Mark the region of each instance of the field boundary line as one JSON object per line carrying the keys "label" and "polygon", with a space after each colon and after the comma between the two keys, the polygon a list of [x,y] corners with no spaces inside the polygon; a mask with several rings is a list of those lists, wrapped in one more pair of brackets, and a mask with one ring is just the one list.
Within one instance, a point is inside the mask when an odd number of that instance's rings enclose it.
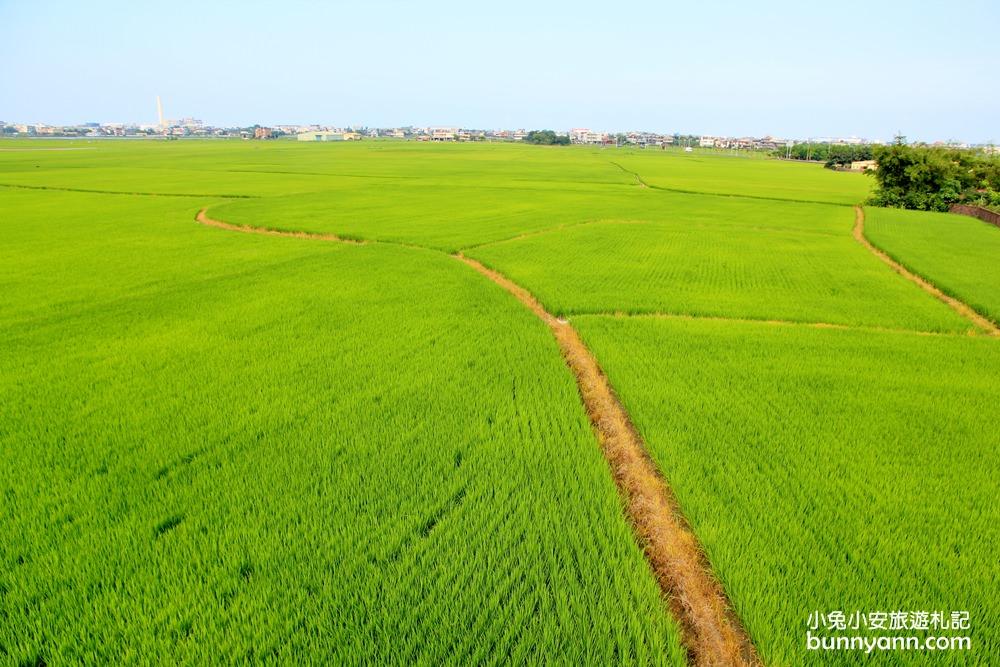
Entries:
{"label": "field boundary line", "polygon": [[[623,219],[606,218],[572,223],[565,223],[552,227],[521,233],[514,236],[462,246],[460,251],[474,250],[535,237],[548,234],[572,230],[579,227],[602,224],[615,225],[655,225],[676,226],[680,224],[675,221],[656,219]],[[787,228],[764,225],[747,225],[733,224],[732,227],[744,231],[759,231],[785,234],[823,236],[833,238],[841,238],[842,231],[829,231],[795,228]],[[693,223],[687,222],[682,225],[686,229],[718,229],[717,225],[701,222]]]}
{"label": "field boundary line", "polygon": [[560,232],[579,227],[601,224],[618,225],[647,225],[652,223],[646,220],[606,219],[596,219],[570,223],[566,223],[551,227],[521,233],[510,237],[463,246],[461,250],[473,250],[522,240],[552,233]]}
{"label": "field boundary line", "polygon": [[1000,329],[996,324],[964,302],[946,294],[940,289],[929,281],[911,271],[869,241],[864,232],[864,210],[859,206],[855,206],[856,217],[853,232],[854,238],[874,255],[900,275],[950,307],[957,313],[969,321],[984,334],[991,336],[1000,336]]}
{"label": "field boundary line", "polygon": [[638,312],[614,311],[583,311],[565,314],[567,318],[580,317],[602,317],[628,319],[665,319],[695,321],[715,321],[725,323],[752,324],[852,331],[860,331],[876,333],[904,334],[922,336],[957,337],[965,337],[969,334],[958,332],[945,332],[875,326],[876,325],[856,325],[830,322],[787,320],[768,318],[736,317],[717,315],[702,315],[686,313],[675,313],[660,311]]}
{"label": "field boundary line", "polygon": [[617,162],[613,161],[608,161],[613,165],[617,167],[624,172],[630,174],[635,177],[638,185],[643,188],[647,188],[650,186],[641,178],[640,174],[634,171],[626,169],[626,168]]}
{"label": "field boundary line", "polygon": [[200,194],[173,193],[135,192],[62,187],[19,184],[0,183],[0,187],[19,189],[59,191],[77,193],[139,196],[195,198],[203,199],[208,198],[249,199],[260,198],[256,195],[222,194],[198,193]]}
{"label": "field boundary line", "polygon": [[424,177],[416,176],[389,175],[351,174],[347,173],[323,172],[304,172],[281,170],[237,169],[226,169],[224,170],[204,170],[207,171],[214,171],[222,173],[251,173],[270,174],[293,175],[335,177],[371,179],[388,179],[393,180],[408,179],[418,180]]}
{"label": "field boundary line", "polygon": [[459,253],[454,256],[511,294],[549,326],[576,381],[583,403],[611,469],[613,478],[625,503],[626,512],[656,578],[680,627],[683,643],[696,665],[761,665],[760,660],[748,635],[712,570],[701,546],[680,510],[677,500],[647,452],[645,445],[594,356],[567,320],[555,317],[527,290],[493,269]]}
{"label": "field boundary line", "polygon": [[650,184],[643,180],[637,172],[632,171],[613,161],[608,162],[625,172],[635,176],[640,186],[653,190],[693,195],[699,195],[715,197],[751,199],[755,200],[776,201],[835,206],[845,206],[849,204],[826,201],[759,195],[754,195],[735,193],[725,193],[695,190]]}
{"label": "field boundary line", "polygon": [[351,239],[327,233],[318,233],[299,231],[288,231],[228,223],[208,217],[207,209],[203,208],[198,213],[195,218],[200,224],[221,229],[243,233],[292,238],[334,242],[357,245],[363,245],[369,242],[364,240]]}
{"label": "field boundary line", "polygon": [[843,207],[848,204],[828,201],[756,195],[752,195],[736,193],[724,193],[705,191],[700,191],[655,185],[647,185],[651,190],[696,195],[727,198],[736,198],[756,200],[785,202],[807,204],[834,206]]}

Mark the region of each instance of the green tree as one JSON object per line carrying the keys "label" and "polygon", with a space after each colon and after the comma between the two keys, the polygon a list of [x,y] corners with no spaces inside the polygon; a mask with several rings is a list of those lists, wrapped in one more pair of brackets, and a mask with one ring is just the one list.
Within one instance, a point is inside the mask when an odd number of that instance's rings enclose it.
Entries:
{"label": "green tree", "polygon": [[523,142],[540,145],[567,145],[571,142],[567,135],[559,135],[551,130],[533,130],[528,132]]}
{"label": "green tree", "polygon": [[898,136],[891,146],[875,148],[874,157],[879,164],[874,174],[878,184],[871,202],[877,205],[923,210],[946,211],[951,204],[961,201],[990,202],[998,190],[1000,176],[989,162],[978,158],[971,151],[914,146],[907,146],[904,137]]}

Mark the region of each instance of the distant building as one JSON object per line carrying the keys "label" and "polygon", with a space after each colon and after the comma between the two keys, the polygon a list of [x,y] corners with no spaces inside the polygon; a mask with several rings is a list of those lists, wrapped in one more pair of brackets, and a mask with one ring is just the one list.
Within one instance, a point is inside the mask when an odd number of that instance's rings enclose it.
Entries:
{"label": "distant building", "polygon": [[269,139],[273,137],[273,130],[268,127],[257,127],[254,131],[254,139]]}
{"label": "distant building", "polygon": [[754,147],[766,150],[775,150],[788,148],[794,145],[795,141],[778,138],[769,135],[762,138]]}
{"label": "distant building", "polygon": [[714,137],[702,136],[699,141],[699,146],[703,148],[710,148],[715,147],[716,143],[716,139]]}
{"label": "distant building", "polygon": [[433,141],[455,141],[458,137],[458,128],[437,127],[435,128],[430,128],[430,139]]}
{"label": "distant building", "polygon": [[877,169],[877,162],[874,160],[863,160],[861,161],[852,161],[850,164],[850,171],[857,171],[862,172]]}
{"label": "distant building", "polygon": [[312,131],[298,134],[296,139],[299,141],[311,141],[315,142],[332,141],[342,141],[346,139],[344,133],[327,131]]}
{"label": "distant building", "polygon": [[609,136],[605,133],[595,132],[585,128],[575,128],[570,131],[569,135],[572,143],[583,144],[601,144],[609,142]]}

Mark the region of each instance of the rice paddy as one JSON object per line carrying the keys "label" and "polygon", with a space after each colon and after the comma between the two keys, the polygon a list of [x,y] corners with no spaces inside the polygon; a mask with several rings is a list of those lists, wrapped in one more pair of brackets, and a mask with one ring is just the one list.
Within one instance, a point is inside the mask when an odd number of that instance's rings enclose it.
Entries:
{"label": "rice paddy", "polygon": [[959,298],[995,321],[1000,321],[1000,264],[1000,236],[996,228],[971,217],[940,213],[894,209],[870,208],[866,225],[867,235],[874,244],[911,270],[931,281],[946,293]]}
{"label": "rice paddy", "polygon": [[[452,255],[460,252],[505,275],[579,332],[623,404],[764,665],[855,664],[856,653],[807,651],[806,620],[813,609],[968,609],[973,650],[936,654],[935,664],[985,664],[1000,651],[998,580],[1000,347],[961,316],[887,267],[851,237],[853,205],[864,199],[870,180],[809,165],[696,153],[494,145],[190,141],[46,142],[89,150],[0,152],[0,462],[0,664],[284,662],[416,664],[527,664],[545,657],[574,664],[687,664],[686,626],[652,570],[573,378],[549,329],[524,305]],[[971,219],[867,209],[869,239],[901,263],[996,320],[1000,283],[988,250],[1000,242],[1000,230]],[[337,235],[358,244],[237,233],[195,223],[202,208],[214,219],[245,227]],[[927,653],[883,652],[867,657],[872,664],[922,663]]]}
{"label": "rice paddy", "polygon": [[[523,661],[530,651],[545,650],[584,662],[611,662],[616,655],[649,663],[676,664],[681,651],[655,585],[621,515],[616,492],[592,437],[572,381],[543,325],[469,270],[444,256],[388,246],[345,246],[227,234],[191,222],[197,202],[87,194],[3,192],[7,246],[14,250],[3,268],[5,289],[3,350],[0,551],[3,616],[0,654],[15,661],[43,658],[48,664],[116,661],[213,662],[231,659],[288,661],[305,654],[333,662],[479,662],[486,656]],[[616,613],[625,598],[633,614]]]}
{"label": "rice paddy", "polygon": [[656,313],[766,320],[770,319],[932,331],[963,331],[969,324],[898,277],[850,237],[855,213],[848,207],[741,199],[721,199],[653,192],[656,206],[638,219],[579,226],[567,230],[473,249],[468,253],[529,286],[549,308],[566,315],[603,312]]}
{"label": "rice paddy", "polygon": [[[967,610],[976,621],[971,636],[979,656],[1000,653],[997,623],[999,574],[995,565],[1000,509],[994,486],[1000,472],[1000,434],[994,426],[1000,418],[1000,348],[993,339],[822,329],[792,325],[643,318],[587,316],[572,320],[601,362],[678,498],[767,665],[810,664],[803,640],[806,619],[813,610]],[[865,657],[871,664],[927,664],[926,654],[892,654]]]}

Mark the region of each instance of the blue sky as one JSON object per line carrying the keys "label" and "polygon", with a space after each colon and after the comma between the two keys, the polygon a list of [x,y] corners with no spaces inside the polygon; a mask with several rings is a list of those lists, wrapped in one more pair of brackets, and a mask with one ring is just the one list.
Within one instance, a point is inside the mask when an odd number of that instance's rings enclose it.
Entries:
{"label": "blue sky", "polygon": [[586,2],[420,3],[380,0],[361,2],[61,2],[0,0],[0,120],[24,122],[155,121],[155,95],[162,95],[167,117],[194,116],[216,125],[298,123],[549,128],[637,129],[735,135],[890,137],[898,130],[914,139],[1000,140],[1000,1],[957,0],[945,3],[840,0],[824,2]]}

